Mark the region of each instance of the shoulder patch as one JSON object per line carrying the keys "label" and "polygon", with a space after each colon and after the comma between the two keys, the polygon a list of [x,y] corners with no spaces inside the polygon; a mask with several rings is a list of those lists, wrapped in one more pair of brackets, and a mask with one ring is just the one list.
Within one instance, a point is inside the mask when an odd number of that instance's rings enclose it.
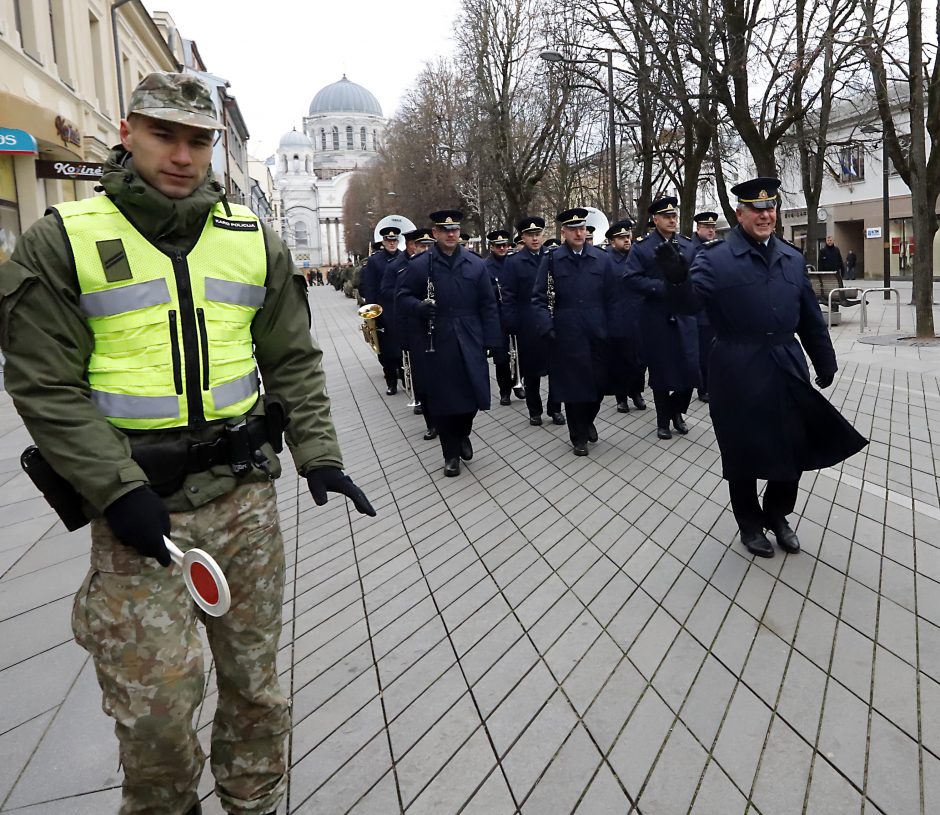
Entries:
{"label": "shoulder patch", "polygon": [[715,246],[724,242],[723,238],[717,237],[709,241],[702,243],[702,248],[710,248]]}
{"label": "shoulder patch", "polygon": [[640,235],[642,236],[637,236],[633,241],[633,243],[639,243],[645,240],[645,236]]}

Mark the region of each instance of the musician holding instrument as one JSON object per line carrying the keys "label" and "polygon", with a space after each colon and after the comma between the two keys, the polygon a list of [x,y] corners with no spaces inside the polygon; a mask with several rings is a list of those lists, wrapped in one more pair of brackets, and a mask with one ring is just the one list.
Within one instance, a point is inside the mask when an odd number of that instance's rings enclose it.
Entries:
{"label": "musician holding instrument", "polygon": [[350,496],[359,512],[376,514],[363,494],[344,473],[326,390],[321,351],[311,339],[307,287],[284,242],[246,207],[230,203],[209,169],[216,135],[222,129],[209,87],[192,75],[152,72],[135,87],[101,180],[105,195],[57,205],[23,234],[9,262],[0,267],[0,339],[6,359],[5,386],[44,459],[83,502],[91,520],[91,568],[74,601],[72,625],[76,641],[92,655],[106,713],[115,719],[123,781],[122,813],[197,813],[204,755],[192,723],[203,697],[205,675],[197,612],[162,537],[168,534],[181,549],[202,548],[220,565],[231,588],[231,608],[223,617],[204,619],[219,685],[211,746],[215,789],[226,812],[274,813],[287,788],[286,738],[292,726],[288,702],[279,687],[277,661],[286,568],[273,479],[280,474],[277,452],[284,427],[292,457],[319,506],[331,491]]}
{"label": "musician holding instrument", "polygon": [[472,460],[473,450],[470,435],[476,412],[490,408],[490,383],[486,352],[488,348],[498,347],[502,341],[495,296],[482,258],[459,245],[462,213],[457,210],[442,210],[430,214],[436,244],[407,264],[399,290],[397,306],[408,325],[408,344],[413,372],[423,384],[426,402],[438,430],[444,461],[444,476],[452,477],[460,474],[460,460]]}
{"label": "musician holding instrument", "polygon": [[384,312],[376,318],[379,341],[378,359],[382,367],[386,385],[386,396],[396,395],[398,383],[402,375],[401,368],[401,351],[394,333],[394,321],[384,314],[385,307],[394,305],[386,301],[382,302],[381,284],[387,266],[400,256],[399,237],[402,233],[401,227],[389,225],[379,230],[382,240],[382,249],[371,254],[363,268],[358,291],[366,304],[376,303],[382,306]]}
{"label": "musician holding instrument", "polygon": [[672,313],[665,301],[665,285],[661,264],[665,252],[670,256],[676,249],[690,262],[695,252],[690,240],[678,234],[678,198],[667,196],[653,201],[648,210],[654,226],[648,235],[635,241],[624,266],[623,278],[628,288],[644,299],[640,312],[640,329],[657,415],[657,438],[665,440],[673,438],[670,423],[680,435],[689,433],[684,417],[690,404],[693,390],[699,383],[698,326],[694,315]]}
{"label": "musician holding instrument", "polygon": [[[508,332],[515,337],[530,425],[537,426],[542,424],[543,404],[541,393],[541,379],[549,374],[549,344],[538,334],[535,311],[531,301],[532,293],[539,267],[543,257],[542,246],[545,224],[544,218],[527,214],[515,224],[523,243],[522,248],[507,259],[501,284],[503,322]],[[561,403],[554,393],[552,381],[549,376],[546,408],[548,415],[556,425],[564,425],[566,420],[561,408]]]}
{"label": "musician holding instrument", "polygon": [[510,246],[510,234],[507,230],[500,229],[489,232],[486,237],[490,252],[484,262],[492,284],[497,301],[497,307],[500,313],[502,343],[498,346],[491,349],[501,405],[506,406],[511,404],[511,395],[514,383],[510,352],[510,335],[502,318],[501,297],[501,281]]}
{"label": "musician holding instrument", "polygon": [[576,456],[588,455],[588,443],[597,443],[598,435],[594,422],[607,386],[607,358],[609,310],[622,283],[616,276],[607,253],[586,243],[588,210],[577,207],[558,213],[557,220],[561,225],[562,247],[542,257],[532,295],[536,330],[550,348],[549,371],[555,393],[564,402],[571,443]]}

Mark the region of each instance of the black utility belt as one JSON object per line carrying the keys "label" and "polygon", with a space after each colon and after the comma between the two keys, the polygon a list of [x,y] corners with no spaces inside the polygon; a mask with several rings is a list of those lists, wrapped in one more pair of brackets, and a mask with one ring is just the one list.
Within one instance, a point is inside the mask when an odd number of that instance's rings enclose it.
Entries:
{"label": "black utility belt", "polygon": [[219,466],[227,466],[235,477],[243,476],[254,468],[262,470],[269,475],[268,460],[262,450],[264,443],[270,443],[277,454],[283,449],[282,440],[283,425],[277,416],[269,414],[265,416],[252,416],[235,425],[225,425],[217,438],[210,442],[191,442],[185,439],[170,441],[140,441],[135,445],[136,437],[131,437],[132,457],[145,473],[153,489],[162,496],[171,495],[181,487],[188,475],[206,471]]}

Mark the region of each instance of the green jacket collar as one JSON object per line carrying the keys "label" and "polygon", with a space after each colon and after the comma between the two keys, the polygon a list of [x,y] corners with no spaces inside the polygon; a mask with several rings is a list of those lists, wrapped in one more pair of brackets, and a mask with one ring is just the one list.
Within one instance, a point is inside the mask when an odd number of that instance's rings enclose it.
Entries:
{"label": "green jacket collar", "polygon": [[105,165],[101,183],[108,196],[142,235],[155,244],[189,250],[198,239],[211,208],[219,201],[225,202],[224,191],[214,179],[210,168],[204,183],[185,199],[171,199],[140,178],[134,167],[132,155],[119,145],[113,148]]}

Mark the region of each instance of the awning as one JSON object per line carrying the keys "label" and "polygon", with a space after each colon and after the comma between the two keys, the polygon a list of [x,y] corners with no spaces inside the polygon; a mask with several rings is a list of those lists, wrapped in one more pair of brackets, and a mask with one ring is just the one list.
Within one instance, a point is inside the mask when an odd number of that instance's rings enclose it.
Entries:
{"label": "awning", "polygon": [[38,153],[38,146],[35,138],[29,133],[23,130],[10,128],[0,127],[0,153],[28,155],[34,155]]}

